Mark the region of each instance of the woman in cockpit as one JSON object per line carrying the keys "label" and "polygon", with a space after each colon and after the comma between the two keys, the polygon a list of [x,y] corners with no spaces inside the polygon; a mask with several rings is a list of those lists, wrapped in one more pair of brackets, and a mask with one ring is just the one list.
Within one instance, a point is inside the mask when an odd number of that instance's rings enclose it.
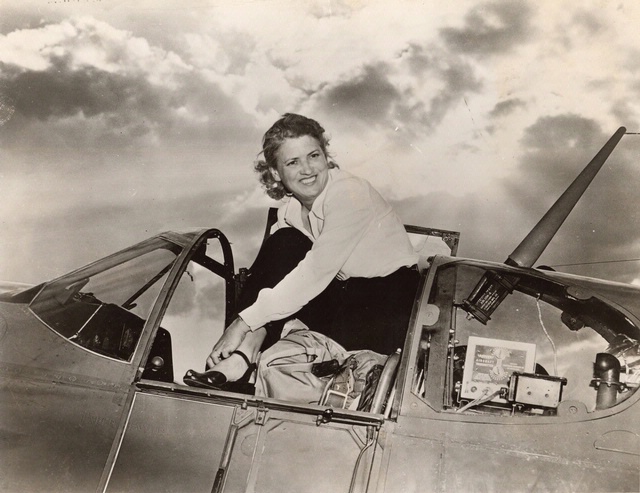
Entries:
{"label": "woman in cockpit", "polygon": [[257,160],[255,167],[268,196],[284,202],[278,210],[278,219],[251,268],[240,302],[238,315],[214,346],[207,361],[208,371],[199,375],[193,372],[184,378],[207,387],[231,390],[249,380],[259,353],[277,342],[287,321],[297,319],[317,334],[331,339],[347,350],[368,349],[384,354],[390,354],[403,344],[418,282],[417,257],[402,223],[391,207],[368,182],[338,168],[327,151],[328,141],[323,128],[314,120],[295,114],[285,114],[264,134],[262,152],[264,159]]}

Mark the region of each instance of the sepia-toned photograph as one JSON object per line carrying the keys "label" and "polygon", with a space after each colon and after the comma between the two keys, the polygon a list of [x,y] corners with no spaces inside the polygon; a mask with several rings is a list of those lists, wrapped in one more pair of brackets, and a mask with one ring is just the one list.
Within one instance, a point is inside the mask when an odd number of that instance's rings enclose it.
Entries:
{"label": "sepia-toned photograph", "polygon": [[139,0],[0,0],[0,491],[8,493],[290,493],[593,493],[640,492],[640,120],[640,4],[634,0],[455,0]]}

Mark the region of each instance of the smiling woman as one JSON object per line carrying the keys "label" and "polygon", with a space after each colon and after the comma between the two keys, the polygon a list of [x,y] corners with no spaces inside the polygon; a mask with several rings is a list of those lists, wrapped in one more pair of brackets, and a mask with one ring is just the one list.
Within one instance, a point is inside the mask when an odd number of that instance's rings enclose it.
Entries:
{"label": "smiling woman", "polygon": [[[300,115],[286,114],[266,132],[263,141],[264,160],[259,160],[255,167],[267,192],[273,199],[285,198],[278,212],[278,219],[252,267],[239,304],[239,314],[215,345],[206,363],[211,369],[203,374],[188,372],[186,382],[207,387],[231,389],[236,381],[243,385],[250,380],[258,354],[261,350],[260,368],[265,368],[286,340],[280,339],[285,323],[297,318],[297,332],[314,333],[313,338],[326,347],[338,348],[332,353],[366,349],[389,355],[402,346],[418,282],[417,257],[402,223],[389,205],[367,181],[340,170],[327,153],[328,140],[320,123]],[[257,394],[275,396],[262,382],[256,389]]]}
{"label": "smiling woman", "polygon": [[329,162],[319,143],[315,138],[307,135],[296,138],[290,138],[283,142],[277,153],[277,165],[275,169],[270,169],[275,181],[280,183],[304,205],[307,212],[311,210],[314,202],[327,185],[329,173]]}

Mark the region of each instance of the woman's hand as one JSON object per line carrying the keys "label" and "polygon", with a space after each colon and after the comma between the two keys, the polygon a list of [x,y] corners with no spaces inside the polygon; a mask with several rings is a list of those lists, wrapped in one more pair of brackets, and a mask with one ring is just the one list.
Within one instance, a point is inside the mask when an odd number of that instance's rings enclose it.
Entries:
{"label": "woman's hand", "polygon": [[238,316],[223,333],[219,340],[214,346],[206,362],[208,368],[210,368],[217,364],[222,360],[228,358],[240,345],[244,339],[247,333],[251,331],[250,327]]}

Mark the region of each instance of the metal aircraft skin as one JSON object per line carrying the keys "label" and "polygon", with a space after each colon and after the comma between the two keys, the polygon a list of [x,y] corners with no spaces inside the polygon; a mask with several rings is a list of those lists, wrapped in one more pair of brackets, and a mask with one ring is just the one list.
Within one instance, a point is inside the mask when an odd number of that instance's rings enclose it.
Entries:
{"label": "metal aircraft skin", "polygon": [[[640,491],[640,287],[532,268],[535,261],[625,131],[622,127],[504,264],[455,257],[458,234],[437,230],[425,231],[447,242],[452,254],[420,258],[422,277],[404,347],[386,361],[371,411],[292,402],[187,386],[181,381],[186,369],[201,366],[212,344],[212,326],[222,327],[233,315],[243,272],[235,272],[230,245],[223,233],[215,229],[161,234],[54,280],[33,287],[13,286],[0,295],[0,491],[7,492],[365,492],[608,492]],[[409,226],[409,232],[426,232]]]}

